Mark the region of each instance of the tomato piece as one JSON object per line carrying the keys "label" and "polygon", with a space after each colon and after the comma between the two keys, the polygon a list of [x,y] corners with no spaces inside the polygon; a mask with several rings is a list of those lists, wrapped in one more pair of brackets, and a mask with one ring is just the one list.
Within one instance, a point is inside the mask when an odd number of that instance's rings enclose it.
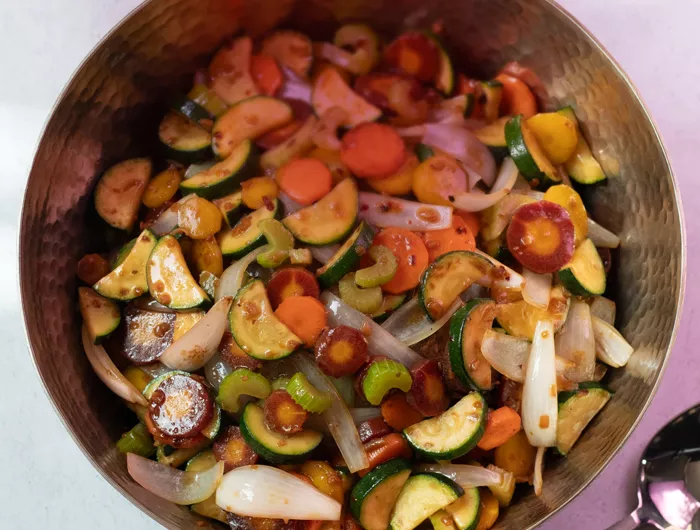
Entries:
{"label": "tomato piece", "polygon": [[438,73],[439,65],[439,51],[435,43],[423,33],[417,32],[407,32],[395,39],[386,49],[384,53],[384,62],[391,68],[414,77],[424,82],[431,82]]}
{"label": "tomato piece", "polygon": [[325,330],[317,341],[315,349],[315,358],[318,365],[324,373],[333,377],[339,377],[347,375],[351,375],[360,370],[368,358],[368,349],[366,339],[360,331],[347,326],[342,325]]}
{"label": "tomato piece", "polygon": [[272,276],[267,286],[267,292],[271,305],[275,309],[287,298],[294,296],[310,296],[316,298],[320,297],[320,287],[316,278],[312,272],[300,267],[289,267],[278,269]]}
{"label": "tomato piece", "polygon": [[363,476],[377,466],[394,458],[412,458],[412,451],[405,438],[400,433],[391,433],[381,438],[377,438],[363,445],[368,458],[369,463],[369,467],[359,471],[359,476]]}
{"label": "tomato piece", "polygon": [[91,285],[96,283],[110,272],[110,267],[108,261],[99,254],[88,254],[79,260],[77,267],[77,276],[84,282]]}
{"label": "tomato piece", "polygon": [[449,400],[439,367],[437,361],[433,360],[426,360],[410,369],[413,381],[411,388],[407,395],[407,402],[418,411],[425,416],[436,416],[447,410],[449,404]]}
{"label": "tomato piece", "polygon": [[238,345],[229,331],[225,331],[218,347],[218,351],[224,361],[230,365],[233,370],[240,368],[246,368],[254,371],[259,369],[262,365],[261,361],[246,354]]}
{"label": "tomato piece", "polygon": [[574,252],[574,226],[567,211],[559,205],[546,201],[538,201],[533,203],[523,205],[516,210],[507,231],[507,241],[508,249],[518,262],[527,268],[537,273],[555,273],[571,260]]}
{"label": "tomato piece", "polygon": [[361,441],[364,443],[368,442],[376,438],[382,437],[391,433],[392,429],[381,416],[376,418],[373,418],[363,422],[358,425],[358,431]]}
{"label": "tomato piece", "polygon": [[190,376],[179,374],[174,374],[163,381],[154,391],[149,401],[149,417],[153,425],[159,432],[171,437],[184,437],[193,436],[209,423],[213,415],[213,402],[205,385],[200,381],[198,376]]}
{"label": "tomato piece", "polygon": [[264,415],[267,426],[271,429],[282,434],[292,434],[297,433],[303,430],[303,425],[308,416],[307,411],[297,404],[289,394],[284,390],[275,390],[265,399],[264,406]]}
{"label": "tomato piece", "polygon": [[212,447],[212,451],[217,461],[224,462],[226,472],[238,467],[256,464],[259,457],[244,439],[239,427],[235,426],[229,426],[218,436]]}

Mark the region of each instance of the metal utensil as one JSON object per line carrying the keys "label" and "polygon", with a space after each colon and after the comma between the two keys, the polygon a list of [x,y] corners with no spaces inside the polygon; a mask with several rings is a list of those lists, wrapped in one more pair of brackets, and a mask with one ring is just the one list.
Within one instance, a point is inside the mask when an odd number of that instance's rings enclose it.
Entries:
{"label": "metal utensil", "polygon": [[678,528],[685,529],[691,525],[692,530],[700,530],[700,404],[676,417],[660,430],[650,442],[643,453],[639,468],[638,491],[639,505],[629,516],[612,526],[607,530],[631,530],[647,524],[660,529]]}

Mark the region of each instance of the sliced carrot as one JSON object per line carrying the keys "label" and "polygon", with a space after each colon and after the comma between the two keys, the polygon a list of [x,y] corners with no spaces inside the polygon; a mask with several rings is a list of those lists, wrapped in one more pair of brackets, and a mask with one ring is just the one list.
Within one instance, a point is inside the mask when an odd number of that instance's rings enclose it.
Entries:
{"label": "sliced carrot", "polygon": [[327,327],[327,318],[325,306],[317,299],[310,296],[294,296],[284,299],[275,312],[275,316],[295,334],[304,341],[307,346],[311,346],[316,340],[325,327]]}
{"label": "sliced carrot", "polygon": [[421,276],[429,264],[429,255],[425,245],[419,236],[415,233],[401,228],[390,227],[382,230],[374,237],[373,245],[382,245],[390,249],[397,260],[397,270],[393,279],[381,287],[384,291],[393,294],[398,294],[414,288],[420,283]]}
{"label": "sliced carrot", "polygon": [[370,441],[364,445],[365,450],[369,463],[369,467],[358,472],[359,476],[364,476],[372,469],[385,462],[397,457],[408,458],[412,457],[412,452],[405,438],[400,433],[392,433],[381,438]]}
{"label": "sliced carrot", "polygon": [[446,229],[424,232],[422,236],[429,254],[429,261],[433,262],[440,256],[448,252],[460,250],[474,250],[475,246],[475,237],[467,225],[461,217],[453,215],[452,226]]}
{"label": "sliced carrot", "polygon": [[502,445],[521,430],[521,418],[519,414],[510,407],[505,406],[489,412],[487,422],[484,433],[477,445],[480,449],[489,450]]}
{"label": "sliced carrot", "polygon": [[323,197],[331,191],[333,183],[331,172],[322,161],[313,158],[302,158],[291,161],[279,168],[276,174],[277,181],[281,189],[294,200],[303,205],[310,205]]}
{"label": "sliced carrot", "polygon": [[384,420],[389,426],[398,431],[402,431],[408,427],[423,420],[424,416],[408,403],[405,393],[396,393],[383,400],[381,407],[381,413]]}
{"label": "sliced carrot", "polygon": [[475,237],[477,236],[480,230],[481,225],[481,221],[479,216],[477,213],[473,212],[458,211],[454,210],[453,215],[459,216],[465,223]]}
{"label": "sliced carrot", "polygon": [[515,116],[521,114],[525,119],[529,118],[537,113],[537,103],[534,95],[530,89],[524,82],[517,78],[504,74],[499,74],[495,79],[503,84],[503,96],[501,104],[501,114]]}
{"label": "sliced carrot", "polygon": [[283,81],[282,73],[274,58],[264,55],[252,55],[250,65],[250,72],[255,84],[262,93],[269,96],[273,96],[281,86]]}
{"label": "sliced carrot", "polygon": [[405,160],[406,152],[403,140],[393,128],[384,124],[369,122],[358,125],[345,134],[342,140],[341,153],[341,161],[359,178],[378,179],[390,177],[400,169]]}

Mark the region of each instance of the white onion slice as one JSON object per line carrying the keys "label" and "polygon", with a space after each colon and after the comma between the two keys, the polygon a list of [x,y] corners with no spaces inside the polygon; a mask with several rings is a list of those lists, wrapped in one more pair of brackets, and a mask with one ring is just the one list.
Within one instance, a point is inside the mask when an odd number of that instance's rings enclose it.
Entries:
{"label": "white onion slice", "polygon": [[223,379],[233,371],[232,367],[224,360],[218,352],[216,352],[205,366],[204,371],[206,380],[214,390],[218,391],[218,390]]}
{"label": "white onion slice", "polygon": [[444,229],[452,226],[452,208],[447,206],[430,205],[368,192],[359,192],[359,217],[370,224],[381,228],[390,227],[404,228],[410,230],[427,231]]}
{"label": "white onion slice", "polygon": [[253,250],[245,256],[231,264],[223,273],[219,281],[215,294],[215,300],[218,301],[227,296],[235,297],[242,285],[245,278],[245,274],[248,267],[256,258],[260,253],[269,249],[270,245],[264,245]]}
{"label": "white onion slice", "polygon": [[216,504],[224,510],[243,516],[260,518],[306,520],[335,521],[340,519],[342,505],[335,500],[325,495],[309,483],[285,471],[271,466],[261,465],[250,465],[234,469],[225,474],[216,492]]}
{"label": "white onion slice", "polygon": [[596,355],[599,360],[608,365],[617,368],[626,365],[634,350],[634,349],[619,332],[611,325],[601,319],[596,317],[592,317],[593,335],[594,333]]}
{"label": "white onion slice", "polygon": [[616,315],[616,306],[615,302],[602,296],[595,296],[590,305],[590,309],[591,315],[599,318],[609,324],[614,326]]}
{"label": "white onion slice", "polygon": [[433,321],[428,318],[417,298],[413,298],[393,313],[381,326],[397,339],[401,341],[407,346],[411,346],[431,336],[444,326],[455,312],[462,306],[462,299],[458,298],[443,316],[438,321]]}
{"label": "white onion slice", "polygon": [[525,281],[524,277],[509,267],[503,264],[494,258],[487,254],[477,248],[473,251],[488,260],[497,267],[501,267],[504,269],[505,273],[502,278],[494,280],[493,285],[501,288],[517,290],[522,290],[525,285]]}
{"label": "white onion slice", "polygon": [[359,330],[364,334],[367,340],[369,350],[374,356],[385,355],[403,364],[409,368],[425,359],[399,340],[394,337],[387,331],[367,316],[346,304],[341,299],[326,290],[320,297],[328,310],[328,321],[330,326],[346,325]]}
{"label": "white onion slice", "polygon": [[172,205],[161,214],[149,228],[158,237],[168,234],[178,226],[178,214],[180,206],[196,195],[192,194],[184,197]]}
{"label": "white onion slice", "polygon": [[596,247],[607,248],[617,248],[620,244],[620,238],[616,235],[589,218],[588,221],[588,238],[590,238]]}
{"label": "white onion slice", "polygon": [[284,211],[285,216],[292,214],[299,210],[304,206],[297,202],[284,192],[281,191],[278,195],[278,198],[283,205]]}
{"label": "white onion slice", "polygon": [[181,337],[167,348],[160,357],[160,362],[173,369],[193,372],[203,367],[212,357],[215,353],[228,324],[228,313],[233,300],[231,296],[220,298],[212,307],[196,324]]}
{"label": "white onion slice", "polygon": [[449,464],[419,464],[416,469],[421,472],[430,472],[442,474],[453,480],[463,488],[493,486],[503,485],[505,474],[484,468],[480,466],[471,465]]}
{"label": "white onion slice", "polygon": [[[474,212],[485,210],[495,204],[509,193],[516,181],[519,174],[517,167],[511,158],[506,158],[503,162],[499,171],[498,176],[493,184],[491,191],[487,194],[479,193],[476,191],[458,194],[454,196],[453,204],[456,209],[465,211]],[[471,174],[470,176],[470,188],[471,187]]]}
{"label": "white onion slice", "polygon": [[544,457],[546,449],[545,447],[538,447],[537,450],[535,460],[533,481],[534,491],[537,496],[541,496],[543,485]]}
{"label": "white onion slice", "polygon": [[352,407],[354,407],[356,394],[354,384],[354,378],[351,376],[342,376],[337,378],[328,376],[330,380],[345,403],[352,411]]}
{"label": "white onion slice", "polygon": [[328,246],[314,247],[310,248],[312,255],[317,261],[324,265],[337,253],[340,248],[340,245],[326,245]]}
{"label": "white onion slice", "polygon": [[542,274],[536,273],[524,268],[522,274],[525,280],[525,285],[522,292],[523,299],[529,304],[541,308],[546,309],[549,304],[552,285],[552,273]]}
{"label": "white onion slice", "polygon": [[351,473],[354,473],[369,466],[369,462],[354,421],[344,401],[333,384],[323,373],[311,357],[304,353],[300,352],[293,356],[292,361],[298,370],[304,373],[311,384],[322,392],[326,392],[332,395],[332,406],[324,412],[322,416],[342,455]]}
{"label": "white onion slice", "polygon": [[189,505],[204,501],[215,493],[221,481],[224,471],[224,462],[218,462],[212,467],[202,472],[183,471],[172,467],[140,456],[133,453],[127,453],[127,469],[131,477],[142,487],[159,497],[179,505]]}
{"label": "white onion slice", "polygon": [[139,369],[151,376],[152,378],[156,378],[172,371],[172,369],[158,362],[152,364],[139,366]]}
{"label": "white onion slice", "polygon": [[374,418],[381,417],[381,412],[380,408],[374,407],[365,407],[361,408],[351,408],[350,411],[352,418],[356,425]]}
{"label": "white onion slice", "polygon": [[282,86],[281,91],[278,97],[284,99],[299,100],[311,105],[312,97],[312,88],[310,83],[299,76],[292,70],[285,66],[281,66],[285,80]]}
{"label": "white onion slice", "polygon": [[574,363],[576,367],[569,371],[566,376],[570,381],[581,382],[593,380],[595,369],[596,350],[589,304],[573,298],[564,326],[557,335],[555,342],[556,353],[561,357]]}
{"label": "white onion slice", "polygon": [[131,403],[146,406],[147,402],[143,396],[129,380],[120,372],[101,345],[95,345],[85,325],[82,325],[82,341],[86,355],[93,369],[98,377],[110,390],[123,399]]}
{"label": "white onion slice", "polygon": [[522,397],[522,425],[530,444],[536,447],[549,447],[556,445],[556,433],[558,413],[557,404],[557,385],[555,363],[554,330],[551,320],[544,320],[537,323],[526,368]]}

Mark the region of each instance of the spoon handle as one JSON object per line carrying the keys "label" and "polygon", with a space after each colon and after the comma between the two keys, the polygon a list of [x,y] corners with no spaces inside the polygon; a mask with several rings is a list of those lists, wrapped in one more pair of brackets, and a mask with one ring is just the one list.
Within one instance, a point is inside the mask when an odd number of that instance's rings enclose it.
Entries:
{"label": "spoon handle", "polygon": [[607,530],[632,530],[642,528],[644,524],[644,521],[640,520],[639,514],[636,509],[634,512],[607,528]]}

